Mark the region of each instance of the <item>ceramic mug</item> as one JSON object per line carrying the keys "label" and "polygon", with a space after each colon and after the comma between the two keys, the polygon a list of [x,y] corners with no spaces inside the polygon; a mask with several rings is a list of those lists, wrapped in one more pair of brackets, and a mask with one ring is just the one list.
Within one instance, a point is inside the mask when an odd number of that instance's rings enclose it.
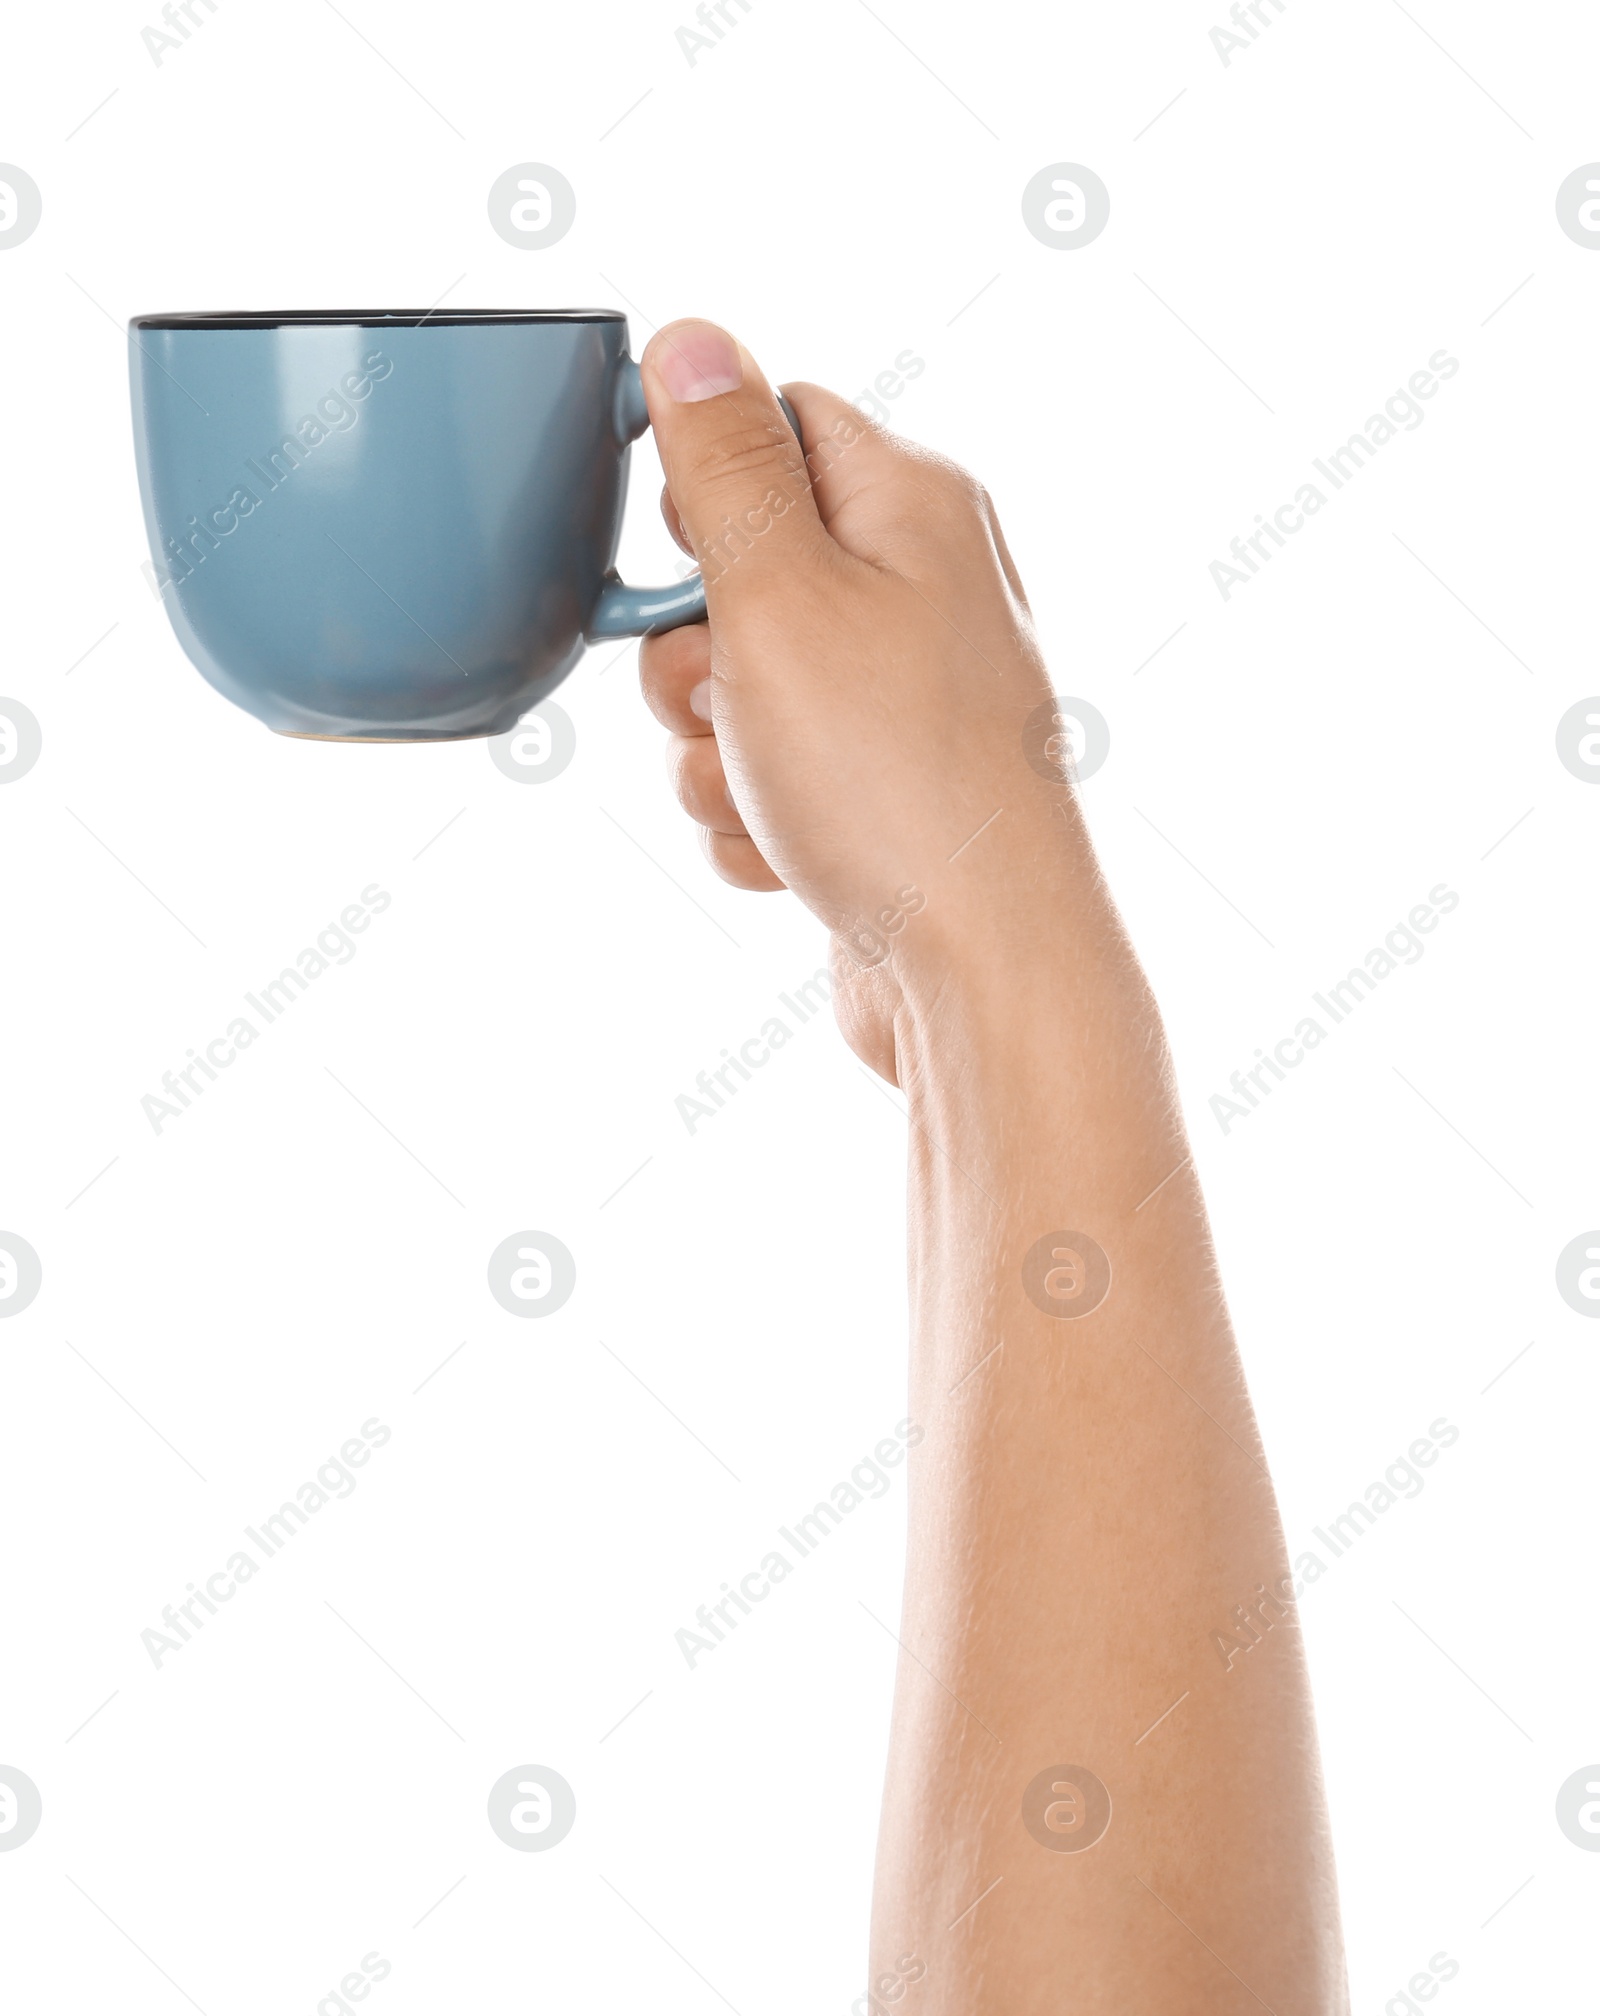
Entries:
{"label": "ceramic mug", "polygon": [[626,489],[628,446],[649,425],[638,365],[630,358],[626,317],[608,310],[141,315],[129,325],[136,458],[157,586],[185,652],[214,688],[281,734],[391,743],[493,735],[507,731],[568,674],[591,642],[644,635],[702,618],[706,601],[699,577],[653,590],[624,584],[613,569]]}

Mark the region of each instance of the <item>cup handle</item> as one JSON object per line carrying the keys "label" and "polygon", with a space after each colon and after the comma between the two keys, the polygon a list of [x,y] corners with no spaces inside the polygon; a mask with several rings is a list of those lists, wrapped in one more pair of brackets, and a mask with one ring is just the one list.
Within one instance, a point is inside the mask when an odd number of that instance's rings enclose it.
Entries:
{"label": "cup handle", "polygon": [[[671,586],[648,588],[625,584],[612,569],[604,580],[598,601],[585,633],[590,643],[616,639],[628,639],[667,630],[705,618],[706,602],[703,582],[699,574]],[[618,441],[626,446],[647,430],[649,419],[639,364],[630,357],[624,357],[618,374],[613,405],[613,421]],[[780,406],[798,441],[802,439],[796,414],[787,399],[779,393]]]}

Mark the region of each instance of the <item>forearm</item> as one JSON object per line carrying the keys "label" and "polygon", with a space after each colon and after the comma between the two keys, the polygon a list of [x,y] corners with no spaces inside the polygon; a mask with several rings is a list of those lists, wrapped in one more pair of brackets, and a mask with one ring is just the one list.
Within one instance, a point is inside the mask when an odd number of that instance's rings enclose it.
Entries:
{"label": "forearm", "polygon": [[[911,1108],[912,1413],[926,1431],[912,1503],[903,1642],[875,1910],[873,1980],[914,1954],[927,1970],[903,2005],[914,2016],[1075,2010],[1236,2011],[1258,1998],[1283,2016],[1329,2016],[1345,2007],[1330,1859],[1301,1651],[1290,1608],[1281,1528],[1222,1299],[1152,1002],[1091,873],[1041,955],[1008,951],[947,985],[925,1019],[904,1015],[900,1061]],[[1229,1671],[1212,1643],[1244,1604],[1260,1647]],[[1051,1766],[1080,1766],[1105,1785],[1111,1815],[1102,1835],[1099,1793]]]}

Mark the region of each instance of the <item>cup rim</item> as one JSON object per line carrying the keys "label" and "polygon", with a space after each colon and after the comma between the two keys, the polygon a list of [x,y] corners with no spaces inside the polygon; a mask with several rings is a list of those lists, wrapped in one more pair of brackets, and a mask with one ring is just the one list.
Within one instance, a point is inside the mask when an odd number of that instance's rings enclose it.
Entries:
{"label": "cup rim", "polygon": [[467,326],[501,323],[621,323],[627,319],[620,310],[595,308],[522,309],[434,309],[426,310],[318,310],[310,309],[171,312],[143,314],[129,319],[129,331],[277,329],[281,327],[338,326],[369,328],[403,328]]}

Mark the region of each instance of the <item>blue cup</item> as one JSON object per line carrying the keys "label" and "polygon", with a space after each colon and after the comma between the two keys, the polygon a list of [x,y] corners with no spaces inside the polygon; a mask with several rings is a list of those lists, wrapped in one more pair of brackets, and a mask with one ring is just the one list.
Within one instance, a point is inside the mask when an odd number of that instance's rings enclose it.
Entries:
{"label": "blue cup", "polygon": [[136,457],[157,586],[186,654],[214,688],[280,734],[379,743],[442,740],[505,733],[565,677],[590,643],[671,628],[704,616],[700,578],[652,590],[624,584],[613,569],[626,490],[628,446],[649,424],[638,367],[629,354],[626,317],[612,310],[151,315],[135,318],[129,332]]}

